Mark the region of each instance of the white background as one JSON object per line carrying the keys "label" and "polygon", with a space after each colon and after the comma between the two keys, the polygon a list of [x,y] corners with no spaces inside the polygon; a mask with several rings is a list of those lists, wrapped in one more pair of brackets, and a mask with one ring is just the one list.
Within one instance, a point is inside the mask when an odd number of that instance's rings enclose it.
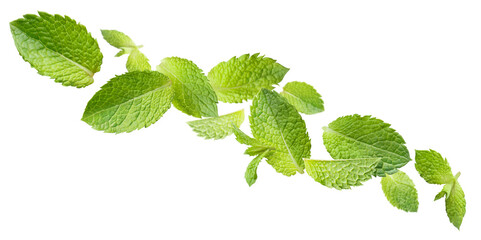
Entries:
{"label": "white background", "polygon": [[[137,0],[121,2],[83,1],[5,1],[0,11],[1,34],[0,143],[0,239],[90,239],[343,239],[352,238],[421,239],[480,239],[481,207],[480,182],[480,127],[481,5],[479,1],[291,1],[238,1],[163,1],[145,2]],[[406,213],[391,206],[384,196],[378,178],[368,181],[364,186],[342,191],[326,188],[304,174],[286,178],[264,163],[259,167],[257,184],[249,188],[242,176],[251,157],[242,154],[246,146],[238,144],[232,136],[220,141],[206,141],[196,136],[185,122],[193,119],[172,108],[154,126],[127,134],[112,135],[96,131],[80,120],[87,102],[99,88],[115,75],[125,72],[126,57],[113,58],[117,51],[102,39],[99,29],[117,29],[131,36],[156,67],[164,57],[177,56],[192,60],[207,73],[217,63],[242,54],[260,52],[291,69],[281,84],[291,81],[304,81],[314,86],[324,97],[326,111],[318,115],[304,116],[312,142],[312,158],[330,159],[322,144],[322,127],[340,116],[356,113],[375,116],[391,124],[405,139],[413,157],[415,149],[434,149],[447,157],[454,172],[461,171],[460,182],[466,194],[467,212],[460,231],[450,224],[444,209],[444,200],[432,202],[441,186],[427,184],[414,170],[414,161],[402,168],[414,181],[418,190],[420,204],[418,213]],[[104,58],[101,71],[95,75],[95,83],[83,89],[62,86],[47,77],[39,76],[17,53],[7,23],[37,10],[68,15],[85,25],[99,42]],[[221,114],[248,107],[248,103],[240,105],[219,104]],[[249,131],[247,120],[241,128]]]}

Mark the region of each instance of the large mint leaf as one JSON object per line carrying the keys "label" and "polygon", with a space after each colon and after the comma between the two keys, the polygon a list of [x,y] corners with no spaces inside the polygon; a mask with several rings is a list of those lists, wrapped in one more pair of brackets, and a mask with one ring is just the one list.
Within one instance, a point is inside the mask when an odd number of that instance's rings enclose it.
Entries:
{"label": "large mint leaf", "polygon": [[193,129],[194,132],[198,133],[198,136],[203,137],[206,139],[221,139],[233,133],[234,129],[233,125],[239,127],[243,122],[245,117],[244,114],[244,110],[240,110],[232,113],[216,117],[207,118],[193,121],[187,122],[189,126]]}
{"label": "large mint leaf", "polygon": [[93,83],[93,75],[100,70],[103,57],[97,42],[86,29],[85,27],[67,16],[53,15],[42,12],[38,12],[39,16],[31,14],[24,15],[24,18],[18,19],[10,23],[10,28],[17,49],[24,60],[30,63],[32,67],[36,69],[40,75],[48,76],[65,86],[84,87]]}
{"label": "large mint leaf", "polygon": [[271,58],[261,56],[257,53],[252,55],[246,54],[239,57],[234,57],[226,62],[221,62],[208,73],[208,78],[217,95],[219,100],[223,102],[235,103],[239,103],[245,100],[252,99],[262,88],[273,89],[273,85],[277,84],[282,80],[289,69],[281,65]]}
{"label": "large mint leaf", "polygon": [[376,167],[380,160],[380,158],[371,158],[367,159],[334,160],[317,160],[305,159],[306,172],[316,181],[330,188],[343,189],[349,189],[353,186],[360,186],[365,181],[371,179]]}
{"label": "large mint leaf", "polygon": [[323,136],[324,144],[327,150],[334,159],[382,158],[376,169],[375,176],[384,176],[395,173],[397,169],[403,166],[410,161],[409,152],[405,145],[405,141],[394,129],[390,128],[390,124],[386,123],[381,120],[368,116],[361,116],[357,114],[341,117],[330,123],[328,127],[324,127],[324,132]]}
{"label": "large mint leaf", "polygon": [[201,117],[214,117],[218,116],[217,103],[217,98],[215,93],[201,69],[200,69],[192,62],[186,59],[175,57],[170,57],[162,60],[161,64],[157,66],[157,71],[158,71],[166,75],[173,82],[174,96],[173,104],[179,110],[189,115],[200,118]]}
{"label": "large mint leaf", "polygon": [[138,49],[142,47],[141,45],[137,46],[131,38],[125,34],[119,31],[115,30],[101,30],[103,36],[106,41],[111,45],[121,50],[114,56],[118,57],[125,54],[129,54],[128,60],[126,66],[126,67],[129,72],[134,71],[151,71],[151,66],[147,57]]}
{"label": "large mint leaf", "polygon": [[297,172],[303,173],[304,167],[304,163],[303,158],[309,158],[311,145],[304,120],[293,106],[288,103],[284,98],[277,93],[263,88],[254,99],[251,108],[251,114],[249,118],[252,132],[254,138],[262,143],[266,146],[271,146],[276,149],[273,153],[267,156],[267,162],[273,166],[277,171],[287,176],[293,175]]}
{"label": "large mint leaf", "polygon": [[320,94],[310,85],[306,83],[294,81],[295,82],[290,82],[285,85],[282,92],[280,94],[287,99],[288,102],[292,105],[300,112],[306,114],[315,114],[324,111],[324,103],[322,99]]}
{"label": "large mint leaf", "polygon": [[173,96],[173,91],[169,79],[164,75],[157,72],[151,71],[149,72],[130,72],[113,78],[98,91],[87,104],[82,120],[89,124],[95,129],[111,133],[129,132],[149,126],[159,120],[166,111],[170,108]]}
{"label": "large mint leaf", "polygon": [[450,182],[454,177],[451,169],[447,160],[442,157],[439,153],[433,150],[416,150],[415,161],[415,165],[416,169],[424,180],[431,184],[445,184]]}
{"label": "large mint leaf", "polygon": [[413,182],[405,172],[399,171],[395,173],[382,178],[381,181],[382,189],[387,199],[391,204],[399,209],[403,210],[407,212],[417,212],[418,206],[419,205],[417,191]]}

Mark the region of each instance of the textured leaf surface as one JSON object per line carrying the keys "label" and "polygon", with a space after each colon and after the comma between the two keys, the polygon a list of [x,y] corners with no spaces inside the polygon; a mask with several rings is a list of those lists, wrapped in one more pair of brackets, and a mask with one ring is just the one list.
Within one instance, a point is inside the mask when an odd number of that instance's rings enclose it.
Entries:
{"label": "textured leaf surface", "polygon": [[211,70],[208,74],[208,78],[216,93],[220,102],[239,103],[245,100],[252,99],[262,88],[273,89],[273,85],[277,84],[282,80],[289,69],[281,65],[271,58],[261,56],[257,53],[252,55],[246,54],[239,57],[232,57],[229,61],[220,63]]}
{"label": "textured leaf surface", "polygon": [[395,173],[397,169],[403,166],[410,161],[409,152],[405,145],[405,141],[394,129],[390,128],[390,124],[385,123],[381,120],[368,116],[362,116],[356,114],[347,116],[341,117],[330,123],[328,127],[324,127],[324,135],[323,133],[324,144],[327,150],[334,159],[382,158],[376,169],[375,176],[383,176]]}
{"label": "textured leaf surface", "polygon": [[103,57],[101,53],[97,42],[86,29],[83,25],[79,24],[68,16],[52,15],[43,12],[39,12],[39,16],[31,14],[24,15],[24,18],[18,19],[10,23],[11,32],[17,49],[24,60],[30,63],[32,67],[36,69],[40,75],[48,76],[65,86],[84,87],[93,83],[93,75],[100,70]]}
{"label": "textured leaf surface", "polygon": [[307,114],[313,114],[318,113],[324,111],[324,103],[322,99],[320,94],[310,85],[306,83],[302,82],[298,82],[290,82],[285,85],[282,92],[280,94],[287,99],[288,102],[296,108],[299,112]]}
{"label": "textured leaf surface", "polygon": [[166,111],[170,108],[173,95],[173,91],[169,79],[161,73],[151,71],[149,72],[130,72],[113,78],[98,91],[87,104],[82,120],[89,124],[95,129],[111,133],[130,132],[134,130],[149,126],[159,120]]}
{"label": "textured leaf surface", "polygon": [[304,165],[303,158],[309,158],[311,145],[304,120],[293,106],[288,103],[284,98],[277,93],[263,88],[254,99],[251,108],[251,114],[249,118],[251,126],[252,133],[255,139],[267,146],[273,146],[276,150],[267,157],[267,162],[273,166],[279,172],[288,176],[293,175],[297,172],[303,173]]}
{"label": "textured leaf surface", "polygon": [[339,160],[316,160],[306,159],[305,162],[306,172],[316,181],[327,187],[339,189],[349,189],[353,186],[360,186],[365,181],[371,179],[376,167],[380,160],[380,158],[373,158],[369,159],[361,159]]}
{"label": "textured leaf surface", "polygon": [[451,169],[447,160],[442,157],[439,153],[433,150],[416,150],[415,161],[416,161],[415,166],[421,177],[425,179],[426,182],[433,184],[445,184],[450,182],[454,177]]}
{"label": "textured leaf surface", "polygon": [[462,223],[464,216],[466,212],[466,205],[465,194],[457,180],[454,180],[454,184],[453,184],[450,192],[447,197],[445,201],[446,207],[446,212],[448,216],[450,221],[455,227],[459,229]]}
{"label": "textured leaf surface", "polygon": [[257,178],[257,169],[259,164],[262,160],[267,154],[270,150],[265,150],[265,151],[253,159],[249,164],[246,170],[245,174],[245,178],[249,186],[251,186],[256,182]]}
{"label": "textured leaf surface", "polygon": [[162,60],[161,64],[157,66],[157,70],[169,77],[169,79],[173,81],[174,97],[173,104],[179,110],[189,115],[200,118],[201,117],[214,117],[218,116],[217,103],[217,98],[215,93],[201,69],[200,69],[192,62],[186,59],[175,57],[170,57]]}
{"label": "textured leaf surface", "polygon": [[134,71],[148,71],[152,70],[151,66],[148,59],[139,49],[139,48],[143,46],[137,46],[131,38],[125,34],[119,31],[115,30],[101,30],[103,36],[106,41],[111,45],[121,50],[121,51],[116,54],[116,58],[125,54],[129,54],[127,62],[126,67],[129,72]]}
{"label": "textured leaf surface", "polygon": [[417,212],[419,203],[418,198],[417,191],[413,182],[405,172],[399,171],[395,173],[382,178],[381,181],[382,189],[386,197],[391,204],[399,209],[403,210],[407,212]]}
{"label": "textured leaf surface", "polygon": [[244,109],[239,111],[228,114],[216,117],[202,119],[188,122],[188,125],[192,128],[194,132],[198,133],[198,136],[203,137],[207,139],[221,139],[233,133],[234,129],[233,128],[233,124],[238,127],[243,123],[245,117],[244,114]]}
{"label": "textured leaf surface", "polygon": [[151,66],[147,57],[136,48],[132,50],[132,51],[129,55],[126,65],[126,67],[129,72],[136,71],[149,71],[151,70]]}
{"label": "textured leaf surface", "polygon": [[266,151],[267,150],[275,150],[275,148],[271,146],[267,146],[263,143],[249,136],[239,129],[237,126],[233,125],[233,131],[237,141],[242,144],[249,145],[249,147],[244,153],[251,156],[256,156]]}

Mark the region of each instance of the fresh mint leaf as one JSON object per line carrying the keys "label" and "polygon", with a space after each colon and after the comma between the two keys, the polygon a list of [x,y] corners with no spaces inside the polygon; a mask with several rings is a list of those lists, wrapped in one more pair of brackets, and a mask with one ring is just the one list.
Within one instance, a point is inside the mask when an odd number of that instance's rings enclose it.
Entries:
{"label": "fresh mint leaf", "polygon": [[376,167],[380,160],[380,158],[369,158],[365,159],[334,160],[318,160],[306,159],[304,160],[305,164],[306,172],[316,181],[327,187],[339,189],[349,189],[353,186],[360,186],[365,181],[371,179]]}
{"label": "fresh mint leaf", "polygon": [[245,174],[245,178],[249,186],[251,186],[256,182],[257,178],[257,169],[259,164],[262,160],[269,152],[271,150],[266,150],[254,158],[249,164],[246,170]]}
{"label": "fresh mint leaf", "polygon": [[385,176],[381,180],[382,189],[386,197],[391,204],[399,209],[403,210],[407,212],[417,212],[419,203],[418,198],[417,191],[413,182],[405,172],[399,171],[393,174]]}
{"label": "fresh mint leaf", "polygon": [[431,184],[445,184],[450,182],[454,177],[451,169],[446,159],[442,158],[442,156],[437,152],[433,150],[416,150],[415,161],[416,161],[415,166],[416,169],[424,180]]}
{"label": "fresh mint leaf", "polygon": [[127,62],[126,67],[129,72],[136,71],[149,71],[152,69],[148,59],[139,49],[143,46],[139,45],[136,45],[130,37],[123,33],[119,31],[115,30],[101,30],[103,36],[106,41],[111,45],[121,50],[114,56],[118,57],[128,53],[129,55]]}
{"label": "fresh mint leaf", "polygon": [[175,57],[170,57],[162,60],[161,64],[157,66],[157,71],[158,71],[166,75],[173,83],[174,95],[173,103],[176,108],[187,114],[198,118],[203,117],[218,117],[217,102],[217,97],[207,78],[203,73],[201,69],[196,66],[193,62],[186,59]]}
{"label": "fresh mint leaf", "polygon": [[276,150],[271,154],[266,156],[268,163],[274,167],[278,172],[288,176],[294,175],[298,172],[303,173],[304,167],[304,163],[303,158],[309,158],[311,145],[304,120],[293,106],[288,103],[282,96],[275,92],[263,88],[254,99],[250,111],[251,113],[249,118],[252,133],[255,139],[266,146],[273,146]]}
{"label": "fresh mint leaf", "polygon": [[97,42],[91,35],[84,26],[67,16],[53,15],[43,12],[38,12],[39,15],[27,14],[23,18],[10,22],[10,28],[17,50],[24,60],[31,64],[31,66],[37,70],[40,75],[48,76],[65,86],[74,86],[79,88],[87,86],[94,82],[93,75],[100,70],[103,56],[100,50]]}
{"label": "fresh mint leaf", "polygon": [[221,139],[233,133],[234,130],[232,125],[239,127],[243,122],[245,117],[244,114],[244,110],[240,110],[232,113],[216,117],[206,118],[204,119],[187,122],[189,126],[193,129],[194,132],[198,133],[198,136],[203,137],[206,139]]}
{"label": "fresh mint leaf", "polygon": [[280,94],[287,99],[288,102],[292,105],[300,112],[306,114],[314,114],[319,113],[324,111],[324,103],[322,99],[320,94],[310,85],[306,83],[294,81],[295,82],[290,82],[285,85],[282,92]]}
{"label": "fresh mint leaf", "polygon": [[234,57],[226,62],[221,62],[208,73],[208,78],[220,101],[232,103],[240,103],[245,100],[251,99],[263,88],[272,90],[274,85],[280,83],[289,69],[281,65],[271,58],[261,56],[257,53],[252,55],[246,54],[239,57]]}
{"label": "fresh mint leaf", "polygon": [[421,177],[427,182],[431,184],[445,184],[442,189],[435,197],[435,201],[445,197],[445,204],[446,212],[450,221],[455,227],[459,229],[463,220],[466,210],[466,204],[465,195],[458,181],[460,174],[460,172],[453,176],[451,168],[446,159],[442,157],[439,153],[433,150],[416,150],[415,166]]}
{"label": "fresh mint leaf", "polygon": [[173,96],[173,91],[170,80],[164,75],[157,72],[152,71],[148,72],[130,72],[116,77],[112,79],[97,92],[88,103],[82,118],[82,120],[91,125],[94,129],[106,132],[113,133],[129,132],[149,126],[159,120],[166,111],[170,108]]}
{"label": "fresh mint leaf", "polygon": [[330,123],[328,127],[324,127],[324,132],[323,136],[324,144],[327,150],[334,159],[382,158],[376,169],[375,176],[384,176],[395,173],[397,169],[407,164],[410,160],[409,152],[405,145],[405,141],[394,129],[390,128],[390,124],[386,123],[379,119],[369,116],[361,116],[357,114],[341,117]]}

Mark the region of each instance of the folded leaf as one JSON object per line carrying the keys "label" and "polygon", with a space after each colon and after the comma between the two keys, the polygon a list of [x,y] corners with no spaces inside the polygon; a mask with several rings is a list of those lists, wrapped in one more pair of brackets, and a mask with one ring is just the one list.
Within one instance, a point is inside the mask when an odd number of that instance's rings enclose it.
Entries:
{"label": "folded leaf", "polygon": [[139,48],[143,46],[137,46],[130,37],[123,33],[119,31],[115,30],[101,30],[103,36],[106,41],[111,45],[121,50],[114,56],[118,57],[128,53],[129,55],[127,62],[126,67],[129,72],[134,71],[148,71],[152,70],[151,66],[148,59],[139,49]]}
{"label": "folded leaf", "polygon": [[307,173],[316,181],[327,187],[339,189],[349,189],[353,186],[360,186],[365,181],[371,179],[376,167],[380,160],[380,158],[371,158],[367,159],[360,159],[338,160],[316,160],[306,159],[304,160]]}
{"label": "folded leaf", "polygon": [[302,82],[298,82],[290,82],[285,85],[282,92],[280,94],[287,99],[288,102],[292,105],[300,112],[306,114],[313,114],[325,111],[324,110],[324,103],[322,99],[320,94],[310,85],[306,83]]}
{"label": "folded leaf", "polygon": [[417,212],[419,203],[418,198],[417,191],[413,182],[405,172],[399,171],[393,174],[385,176],[381,180],[382,189],[386,197],[391,204],[399,209],[403,210],[407,212]]}
{"label": "folded leaf", "polygon": [[262,143],[262,145],[274,147],[276,150],[267,157],[267,162],[273,166],[277,171],[287,176],[293,175],[297,172],[303,173],[304,165],[303,158],[309,158],[311,145],[304,120],[293,106],[288,103],[284,98],[277,93],[263,88],[254,99],[251,108],[251,114],[249,118],[252,132],[254,138]]}
{"label": "folded leaf", "polygon": [[445,184],[451,182],[454,177],[451,169],[446,159],[445,159],[437,152],[433,150],[416,150],[415,161],[416,161],[415,165],[416,169],[425,181],[432,184]]}
{"label": "folded leaf", "polygon": [[273,85],[277,84],[282,80],[289,69],[284,67],[271,58],[261,56],[257,53],[252,55],[246,54],[239,57],[232,57],[229,61],[220,63],[211,70],[208,74],[208,78],[217,95],[219,100],[223,102],[235,103],[239,103],[245,100],[252,99],[262,88],[273,89]]}
{"label": "folded leaf", "polygon": [[466,212],[466,202],[464,192],[456,179],[453,184],[449,194],[446,198],[445,202],[446,208],[446,212],[448,216],[450,221],[456,228],[460,229],[464,216]]}
{"label": "folded leaf", "polygon": [[173,82],[174,96],[173,104],[177,109],[189,115],[200,118],[201,117],[214,117],[218,116],[217,103],[217,98],[215,93],[201,69],[200,69],[192,62],[186,59],[175,57],[170,57],[162,60],[161,64],[157,66],[157,71],[158,71],[164,74]]}
{"label": "folded leaf", "polygon": [[376,169],[375,176],[384,176],[395,173],[397,169],[407,164],[410,160],[409,152],[405,145],[405,141],[394,129],[390,128],[390,124],[385,123],[381,120],[368,116],[362,116],[356,114],[347,116],[341,117],[330,123],[328,127],[324,127],[324,132],[323,136],[324,144],[327,150],[334,159],[380,158],[382,159]]}
{"label": "folded leaf", "polygon": [[86,29],[85,27],[67,16],[53,15],[43,12],[38,12],[39,16],[31,14],[24,15],[24,18],[18,19],[10,23],[10,27],[17,50],[24,60],[30,63],[32,67],[36,69],[40,75],[48,76],[65,86],[85,87],[93,83],[93,75],[100,70],[103,57],[97,42]]}
{"label": "folded leaf", "polygon": [[94,129],[106,132],[113,133],[129,132],[149,126],[159,120],[166,111],[170,108],[173,96],[173,92],[170,81],[165,75],[152,71],[147,72],[130,72],[113,78],[98,91],[87,104],[82,120],[91,125]]}
{"label": "folded leaf", "polygon": [[246,170],[245,174],[245,178],[249,186],[251,186],[256,182],[257,178],[257,169],[259,164],[262,160],[268,153],[271,150],[267,150],[265,151],[253,159],[249,164]]}
{"label": "folded leaf", "polygon": [[233,133],[234,130],[232,125],[239,127],[243,122],[245,117],[244,114],[244,110],[239,111],[228,114],[216,117],[208,118],[187,122],[189,126],[193,129],[194,132],[198,133],[198,136],[203,137],[206,139],[221,139]]}

